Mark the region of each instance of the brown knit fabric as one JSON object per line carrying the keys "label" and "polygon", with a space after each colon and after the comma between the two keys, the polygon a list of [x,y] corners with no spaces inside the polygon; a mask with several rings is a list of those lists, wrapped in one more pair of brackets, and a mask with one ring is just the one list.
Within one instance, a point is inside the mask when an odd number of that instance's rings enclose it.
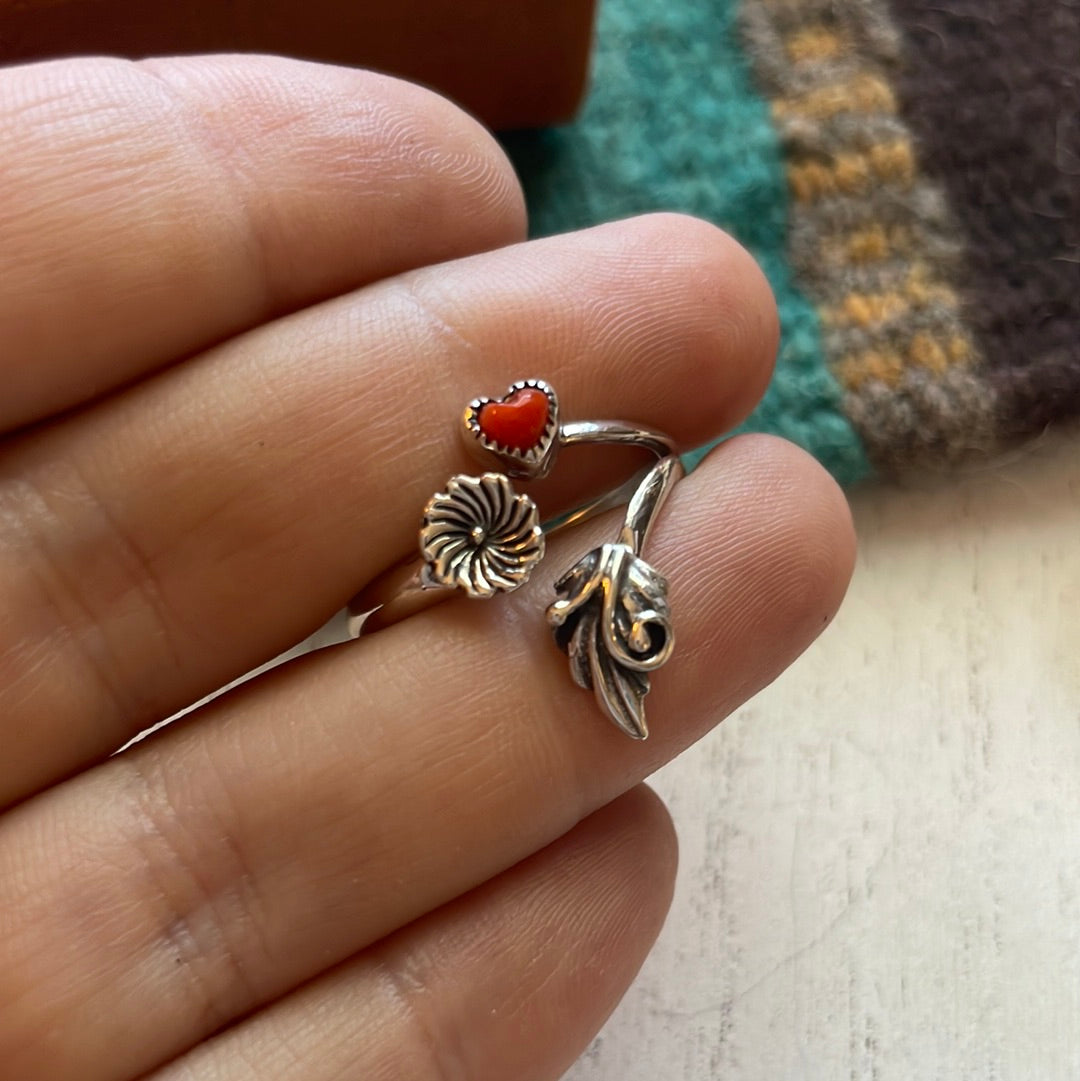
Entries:
{"label": "brown knit fabric", "polygon": [[923,171],[943,184],[965,240],[965,274],[960,278],[968,323],[975,329],[991,382],[996,388],[1004,434],[1024,434],[1058,419],[1080,415],[1080,2],[1069,0],[896,0],[891,9],[903,36],[903,58],[896,79],[905,118],[916,137]]}
{"label": "brown knit fabric", "polygon": [[900,41],[886,0],[742,0],[742,29],[784,148],[789,180],[789,256],[800,287],[819,309],[825,360],[844,392],[843,407],[875,465],[886,473],[916,466],[936,468],[998,449],[1000,404],[964,316],[958,285],[963,245],[940,183],[922,170],[913,136],[890,82],[900,64]]}

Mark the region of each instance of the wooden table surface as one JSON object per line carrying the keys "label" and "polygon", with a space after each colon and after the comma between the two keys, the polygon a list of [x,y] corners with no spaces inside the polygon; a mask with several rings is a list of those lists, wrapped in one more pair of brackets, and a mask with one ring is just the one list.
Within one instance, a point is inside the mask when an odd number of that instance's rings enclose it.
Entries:
{"label": "wooden table surface", "polygon": [[1080,1078],[1080,437],[1028,447],[1012,461],[946,481],[861,490],[851,497],[862,550],[851,592],[835,624],[790,671],[653,780],[670,805],[681,836],[681,864],[674,906],[659,943],[623,1004],[566,1081],[847,1081],[1075,1081]]}

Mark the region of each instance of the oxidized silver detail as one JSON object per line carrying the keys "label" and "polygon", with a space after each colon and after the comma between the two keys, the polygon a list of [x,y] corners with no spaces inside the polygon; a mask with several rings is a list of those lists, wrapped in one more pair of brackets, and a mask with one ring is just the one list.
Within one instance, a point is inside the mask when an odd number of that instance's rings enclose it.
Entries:
{"label": "oxidized silver detail", "polygon": [[569,655],[571,676],[579,686],[593,691],[599,704],[618,727],[634,739],[645,739],[648,734],[643,701],[650,688],[649,673],[667,662],[675,645],[665,579],[627,544],[616,542],[592,550],[554,584],[558,599],[548,607],[546,615],[559,647]]}
{"label": "oxidized silver detail", "polygon": [[[569,656],[572,677],[579,686],[592,691],[601,709],[624,732],[637,740],[648,737],[643,701],[650,688],[650,674],[670,658],[674,644],[666,580],[641,555],[660,510],[684,470],[674,442],[667,434],[627,421],[601,419],[560,423],[558,401],[550,385],[536,378],[515,382],[502,399],[475,398],[464,411],[463,435],[471,450],[487,458],[494,456],[508,475],[536,479],[548,475],[560,447],[603,444],[634,446],[656,456],[654,464],[620,488],[541,525],[533,500],[516,493],[504,472],[454,476],[426,505],[420,533],[422,564],[402,563],[371,583],[350,602],[348,627],[351,636],[385,627],[460,589],[472,597],[488,597],[523,586],[544,554],[545,534],[565,529],[625,502],[624,522],[615,541],[586,553],[556,584],[557,599],[546,610],[557,644]],[[548,404],[547,416],[518,414],[523,432],[513,430],[515,404],[508,399],[526,388],[542,391]],[[489,403],[510,405],[509,415],[487,417],[487,435],[480,424],[480,413]],[[518,435],[533,442],[525,450],[498,444],[488,437],[501,432],[506,440]],[[530,407],[528,395],[521,402],[527,411]]]}
{"label": "oxidized silver detail", "polygon": [[426,505],[419,537],[424,566],[420,578],[423,588],[449,587],[461,589],[472,598],[488,598],[499,592],[509,592],[524,584],[544,554],[545,542],[536,505],[529,496],[516,493],[505,475],[488,472],[479,477],[458,475],[450,479],[444,492],[437,493]]}

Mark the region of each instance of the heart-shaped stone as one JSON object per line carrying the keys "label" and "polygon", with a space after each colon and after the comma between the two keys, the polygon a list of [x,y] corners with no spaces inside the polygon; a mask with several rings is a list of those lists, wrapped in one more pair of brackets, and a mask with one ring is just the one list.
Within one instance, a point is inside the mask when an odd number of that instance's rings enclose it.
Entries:
{"label": "heart-shaped stone", "polygon": [[524,453],[539,445],[545,433],[550,417],[550,406],[548,396],[541,388],[526,386],[515,390],[502,400],[485,402],[477,412],[477,425],[482,436],[491,443]]}
{"label": "heart-shaped stone", "polygon": [[481,397],[472,400],[463,412],[463,433],[470,450],[483,459],[494,456],[508,476],[536,479],[546,476],[552,467],[559,444],[559,405],[554,390],[542,379],[529,379],[514,382],[501,399]]}

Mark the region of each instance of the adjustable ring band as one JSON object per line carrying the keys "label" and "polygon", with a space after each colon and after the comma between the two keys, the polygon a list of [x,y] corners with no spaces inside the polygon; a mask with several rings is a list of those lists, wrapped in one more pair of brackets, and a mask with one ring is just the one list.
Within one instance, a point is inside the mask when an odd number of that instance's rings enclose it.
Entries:
{"label": "adjustable ring band", "polygon": [[[467,406],[462,419],[465,442],[479,455],[498,461],[504,471],[455,476],[426,504],[419,534],[421,561],[412,560],[388,572],[350,602],[349,632],[353,637],[385,627],[458,591],[477,599],[520,588],[543,557],[546,537],[626,502],[624,522],[615,541],[588,552],[554,584],[557,596],[545,614],[558,645],[569,656],[571,675],[581,688],[592,690],[601,708],[619,728],[637,740],[648,737],[643,700],[650,687],[650,673],[668,661],[674,645],[666,580],[641,557],[649,532],[670,490],[684,473],[672,439],[662,433],[622,421],[585,421],[560,424],[558,398],[543,380],[531,379],[514,383],[502,399],[477,398]],[[587,443],[634,445],[650,451],[659,461],[619,489],[542,526],[534,500],[515,491],[508,478],[539,479],[551,471],[559,448]]]}

